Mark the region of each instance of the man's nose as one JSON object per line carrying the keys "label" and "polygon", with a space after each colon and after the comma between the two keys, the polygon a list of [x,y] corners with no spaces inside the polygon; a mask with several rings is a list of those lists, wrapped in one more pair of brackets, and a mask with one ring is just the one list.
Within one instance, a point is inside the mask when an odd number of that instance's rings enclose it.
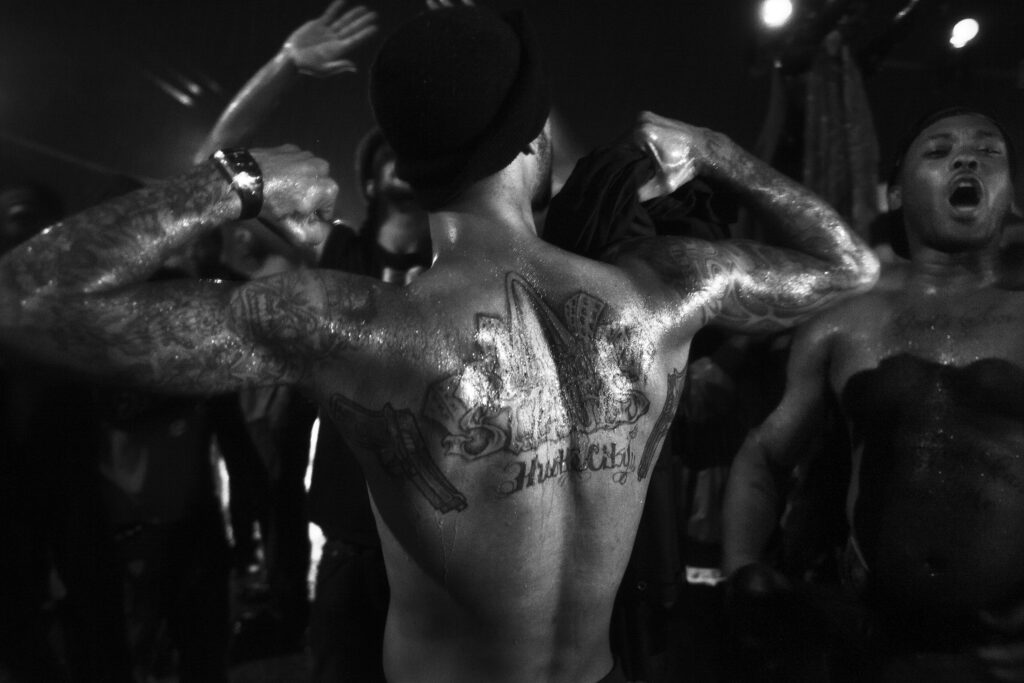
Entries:
{"label": "man's nose", "polygon": [[973,153],[965,152],[957,155],[953,160],[953,169],[956,170],[966,169],[971,170],[976,170],[978,167],[978,161],[976,156]]}

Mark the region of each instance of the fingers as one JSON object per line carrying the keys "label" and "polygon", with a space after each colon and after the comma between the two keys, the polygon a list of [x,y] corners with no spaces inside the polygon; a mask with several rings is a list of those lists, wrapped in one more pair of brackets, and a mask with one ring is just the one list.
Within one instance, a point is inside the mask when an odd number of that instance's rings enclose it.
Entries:
{"label": "fingers", "polygon": [[344,43],[346,46],[351,47],[364,41],[378,31],[378,28],[372,18],[364,22],[360,22],[359,25],[347,27],[345,30],[336,34],[336,42]]}
{"label": "fingers", "polygon": [[344,7],[345,3],[345,0],[335,0],[326,8],[325,12],[321,15],[320,20],[324,23],[328,25],[336,20]]}
{"label": "fingers", "polygon": [[680,123],[674,120],[660,115],[654,112],[647,110],[643,110],[638,116],[638,124],[647,124],[663,126],[670,125],[675,125]]}
{"label": "fingers", "polygon": [[471,7],[476,6],[472,0],[427,0],[426,2],[428,9],[432,10],[463,6]]}
{"label": "fingers", "polygon": [[330,77],[346,73],[353,73],[357,71],[355,63],[349,60],[338,60],[333,62],[329,62],[323,65],[323,73],[322,75]]}
{"label": "fingers", "polygon": [[357,6],[328,24],[328,28],[337,35],[343,35],[359,30],[367,25],[372,24],[376,21],[378,15],[374,12],[362,6]]}

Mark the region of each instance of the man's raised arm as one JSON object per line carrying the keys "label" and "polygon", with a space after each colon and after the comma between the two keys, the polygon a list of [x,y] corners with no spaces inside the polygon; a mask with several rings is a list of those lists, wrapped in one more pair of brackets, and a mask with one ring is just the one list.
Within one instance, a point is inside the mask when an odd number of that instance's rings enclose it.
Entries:
{"label": "man's raised arm", "polygon": [[345,11],[345,0],[335,0],[326,9],[323,14],[302,24],[289,35],[278,52],[250,78],[225,109],[194,157],[196,163],[203,161],[218,148],[246,146],[251,135],[268,116],[301,74],[325,77],[356,71],[356,64],[349,58],[351,53],[376,32],[376,14],[361,6],[357,6]]}
{"label": "man's raised arm", "polygon": [[670,193],[696,176],[706,177],[729,188],[746,205],[771,224],[778,247],[741,240],[715,242],[669,237],[637,240],[608,255],[616,260],[630,255],[646,261],[664,282],[684,297],[683,307],[700,306],[702,321],[742,331],[768,331],[788,327],[805,320],[842,297],[869,289],[878,278],[879,264],[874,254],[825,201],[748,153],[722,134],[645,112],[635,133],[635,142],[646,149],[656,161],[656,176],[638,190],[643,200]]}
{"label": "man's raised arm", "polygon": [[[326,162],[292,146],[269,150],[252,150],[253,165],[235,175],[236,184],[229,184],[214,160],[203,163],[185,174],[94,207],[57,224],[0,258],[0,343],[42,360],[143,385],[180,391],[210,391],[247,382],[294,378],[295,370],[257,344],[248,325],[237,322],[248,301],[229,285],[183,281],[144,284],[174,252],[207,230],[241,216],[245,196],[248,209],[280,224],[297,245],[309,247],[323,241],[330,226],[325,222],[338,192]],[[261,193],[254,189],[236,191],[239,175],[250,180],[262,177],[262,208],[256,205]]]}

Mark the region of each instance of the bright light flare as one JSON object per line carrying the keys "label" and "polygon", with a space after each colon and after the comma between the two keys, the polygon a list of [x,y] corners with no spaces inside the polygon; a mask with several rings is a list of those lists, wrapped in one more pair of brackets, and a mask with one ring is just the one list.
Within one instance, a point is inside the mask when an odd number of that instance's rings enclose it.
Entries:
{"label": "bright light flare", "polygon": [[953,28],[949,42],[954,48],[959,49],[963,48],[978,35],[980,27],[977,21],[972,18],[967,18],[958,22]]}
{"label": "bright light flare", "polygon": [[764,25],[770,28],[775,29],[779,28],[786,24],[792,16],[793,10],[793,4],[791,0],[762,0],[760,11],[760,18]]}

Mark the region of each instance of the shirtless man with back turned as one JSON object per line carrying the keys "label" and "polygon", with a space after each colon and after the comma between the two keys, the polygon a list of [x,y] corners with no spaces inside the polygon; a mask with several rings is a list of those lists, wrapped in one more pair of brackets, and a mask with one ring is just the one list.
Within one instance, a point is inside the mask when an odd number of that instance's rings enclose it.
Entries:
{"label": "shirtless man with back turned", "polygon": [[809,437],[819,428],[829,393],[836,398],[848,426],[853,450],[847,514],[851,529],[844,572],[874,618],[877,654],[870,680],[986,681],[982,668],[1003,680],[1024,680],[1024,446],[1024,294],[1020,269],[1006,269],[998,244],[1013,200],[1011,151],[1002,131],[991,119],[968,110],[946,110],[923,120],[904,153],[890,189],[903,215],[910,246],[910,262],[895,266],[874,290],[826,312],[798,331],[790,356],[786,393],[776,411],[750,437],[735,461],[726,498],[725,569],[730,572],[757,561],[775,524],[776,492],[774,478],[797,464]]}
{"label": "shirtless man with back turned", "polygon": [[[871,286],[878,272],[876,259],[826,204],[748,155],[720,134],[646,114],[636,137],[657,159],[660,170],[643,193],[669,192],[699,173],[727,184],[775,223],[782,247],[657,237],[620,248],[608,264],[580,258],[546,244],[535,235],[532,206],[546,198],[550,169],[548,108],[536,46],[522,17],[454,7],[426,13],[399,30],[382,48],[371,75],[371,98],[381,127],[396,153],[399,169],[430,213],[434,266],[404,287],[339,272],[301,271],[238,285],[210,282],[141,284],[167,251],[240,213],[240,199],[208,161],[182,178],[89,211],[53,228],[0,261],[0,342],[70,366],[169,391],[215,391],[256,383],[295,383],[314,396],[355,450],[368,480],[392,589],[384,656],[389,681],[593,682],[614,674],[608,631],[613,599],[629,556],[654,459],[675,410],[691,337],[706,323],[756,331],[794,324],[830,303]],[[323,239],[324,224],[305,217],[334,199],[324,163],[292,149],[252,151],[264,177],[264,216],[281,221],[298,243]]]}

